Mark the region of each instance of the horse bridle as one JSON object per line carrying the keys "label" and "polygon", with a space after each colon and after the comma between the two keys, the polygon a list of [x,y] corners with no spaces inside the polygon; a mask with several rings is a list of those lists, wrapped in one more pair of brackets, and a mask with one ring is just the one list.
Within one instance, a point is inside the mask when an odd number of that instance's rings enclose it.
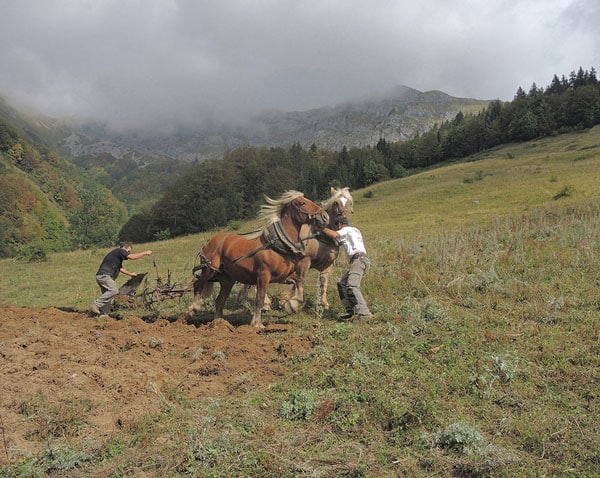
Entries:
{"label": "horse bridle", "polygon": [[306,215],[311,222],[313,221],[318,214],[321,214],[326,211],[321,207],[315,212],[309,212],[304,209],[304,205],[307,203],[298,204],[297,202],[293,202],[293,206],[297,209],[297,211]]}

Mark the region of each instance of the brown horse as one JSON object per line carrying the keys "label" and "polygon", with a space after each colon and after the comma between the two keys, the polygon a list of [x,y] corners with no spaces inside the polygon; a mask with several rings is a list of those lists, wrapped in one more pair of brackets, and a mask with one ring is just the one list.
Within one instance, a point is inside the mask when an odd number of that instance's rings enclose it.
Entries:
{"label": "brown horse", "polygon": [[[300,279],[293,286],[291,299],[283,302],[284,310],[289,313],[296,312],[299,304],[303,302],[303,292],[304,279],[311,268],[319,271],[320,297],[320,305],[325,309],[329,308],[327,296],[329,277],[334,268],[334,264],[339,252],[339,245],[324,234],[314,234],[314,230],[308,225],[304,225],[301,230],[301,237],[310,237],[306,242],[305,257],[299,261],[296,272]],[[336,189],[332,187],[330,191],[330,197],[321,204],[329,216],[329,228],[336,230],[335,219],[339,217],[345,217],[351,219],[353,212],[353,199],[348,187]]]}
{"label": "brown horse", "polygon": [[300,238],[300,229],[303,224],[309,224],[317,229],[326,226],[329,220],[327,212],[321,207],[304,197],[302,193],[295,191],[286,191],[277,201],[264,196],[268,204],[262,206],[259,216],[264,222],[264,226],[256,232],[243,235],[228,233],[217,234],[205,245],[200,253],[201,263],[193,272],[201,271],[194,281],[194,301],[189,311],[191,315],[199,310],[201,299],[210,296],[215,281],[220,282],[220,290],[215,302],[215,318],[222,318],[225,303],[235,282],[256,285],[256,303],[251,325],[262,328],[261,313],[269,283],[292,283],[302,279],[296,275],[297,262],[304,256],[304,246]]}
{"label": "brown horse", "polygon": [[[325,234],[315,234],[314,228],[309,225],[303,225],[300,234],[306,244],[305,249],[305,256],[299,260],[296,272],[299,278],[292,287],[291,293],[281,303],[285,311],[289,313],[297,312],[299,306],[304,300],[304,279],[311,268],[319,271],[320,297],[319,303],[325,309],[329,308],[327,296],[329,277],[334,268],[334,264],[339,252],[339,246]],[[330,187],[330,197],[321,204],[329,216],[329,228],[335,229],[335,218],[344,217],[351,219],[353,212],[353,199],[348,187],[337,188]],[[240,291],[237,301],[241,301],[247,296],[250,286],[246,285]],[[266,309],[270,308],[268,296],[266,302]]]}

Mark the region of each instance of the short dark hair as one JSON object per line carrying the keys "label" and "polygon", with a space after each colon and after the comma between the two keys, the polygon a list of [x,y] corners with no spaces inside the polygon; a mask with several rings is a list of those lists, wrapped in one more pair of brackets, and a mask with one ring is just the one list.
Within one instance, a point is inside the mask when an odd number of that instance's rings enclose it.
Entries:
{"label": "short dark hair", "polygon": [[349,223],[348,219],[346,217],[342,216],[335,218],[335,225],[338,226],[343,224],[344,225],[348,225]]}
{"label": "short dark hair", "polygon": [[125,248],[129,247],[132,248],[132,244],[129,242],[121,242],[120,244],[120,248]]}

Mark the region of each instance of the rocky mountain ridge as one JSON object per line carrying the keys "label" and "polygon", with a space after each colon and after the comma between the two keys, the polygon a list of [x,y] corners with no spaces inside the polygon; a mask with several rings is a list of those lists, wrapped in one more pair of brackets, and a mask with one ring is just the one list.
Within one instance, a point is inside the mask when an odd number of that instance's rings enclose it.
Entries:
{"label": "rocky mountain ridge", "polygon": [[239,125],[208,123],[196,128],[182,126],[171,128],[166,132],[157,133],[134,131],[116,132],[99,123],[69,123],[70,134],[61,139],[57,147],[71,157],[109,155],[118,158],[127,157],[141,162],[159,158],[189,161],[201,161],[208,158],[221,156],[224,151],[245,145],[275,147],[297,143],[307,148],[314,144],[321,149],[340,150],[344,147],[375,145],[380,138],[393,142],[409,139],[428,130],[436,123],[451,119],[460,111],[467,112],[476,111],[486,106],[489,101],[454,97],[439,91],[422,92],[405,86],[399,86],[378,98],[302,111],[287,112],[277,111],[268,111],[261,113],[245,124]]}

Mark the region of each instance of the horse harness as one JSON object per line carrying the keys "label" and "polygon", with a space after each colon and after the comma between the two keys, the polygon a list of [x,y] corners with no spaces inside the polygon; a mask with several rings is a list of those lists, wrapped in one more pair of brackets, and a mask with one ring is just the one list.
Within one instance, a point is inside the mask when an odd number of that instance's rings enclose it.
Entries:
{"label": "horse harness", "polygon": [[[282,256],[286,257],[299,258],[305,255],[305,242],[312,238],[317,237],[318,233],[304,238],[300,238],[300,242],[294,242],[284,230],[280,221],[277,221],[265,228],[261,236],[265,242],[259,247],[248,253],[235,259],[232,264],[235,264],[243,260],[251,257],[263,250],[270,249]],[[225,235],[222,239],[214,251],[210,258],[206,258],[199,250],[197,257],[200,257],[200,264],[192,269],[193,276],[199,270],[209,267],[216,272],[223,272],[223,269],[218,269],[212,266],[212,260],[224,241],[229,236]]]}

